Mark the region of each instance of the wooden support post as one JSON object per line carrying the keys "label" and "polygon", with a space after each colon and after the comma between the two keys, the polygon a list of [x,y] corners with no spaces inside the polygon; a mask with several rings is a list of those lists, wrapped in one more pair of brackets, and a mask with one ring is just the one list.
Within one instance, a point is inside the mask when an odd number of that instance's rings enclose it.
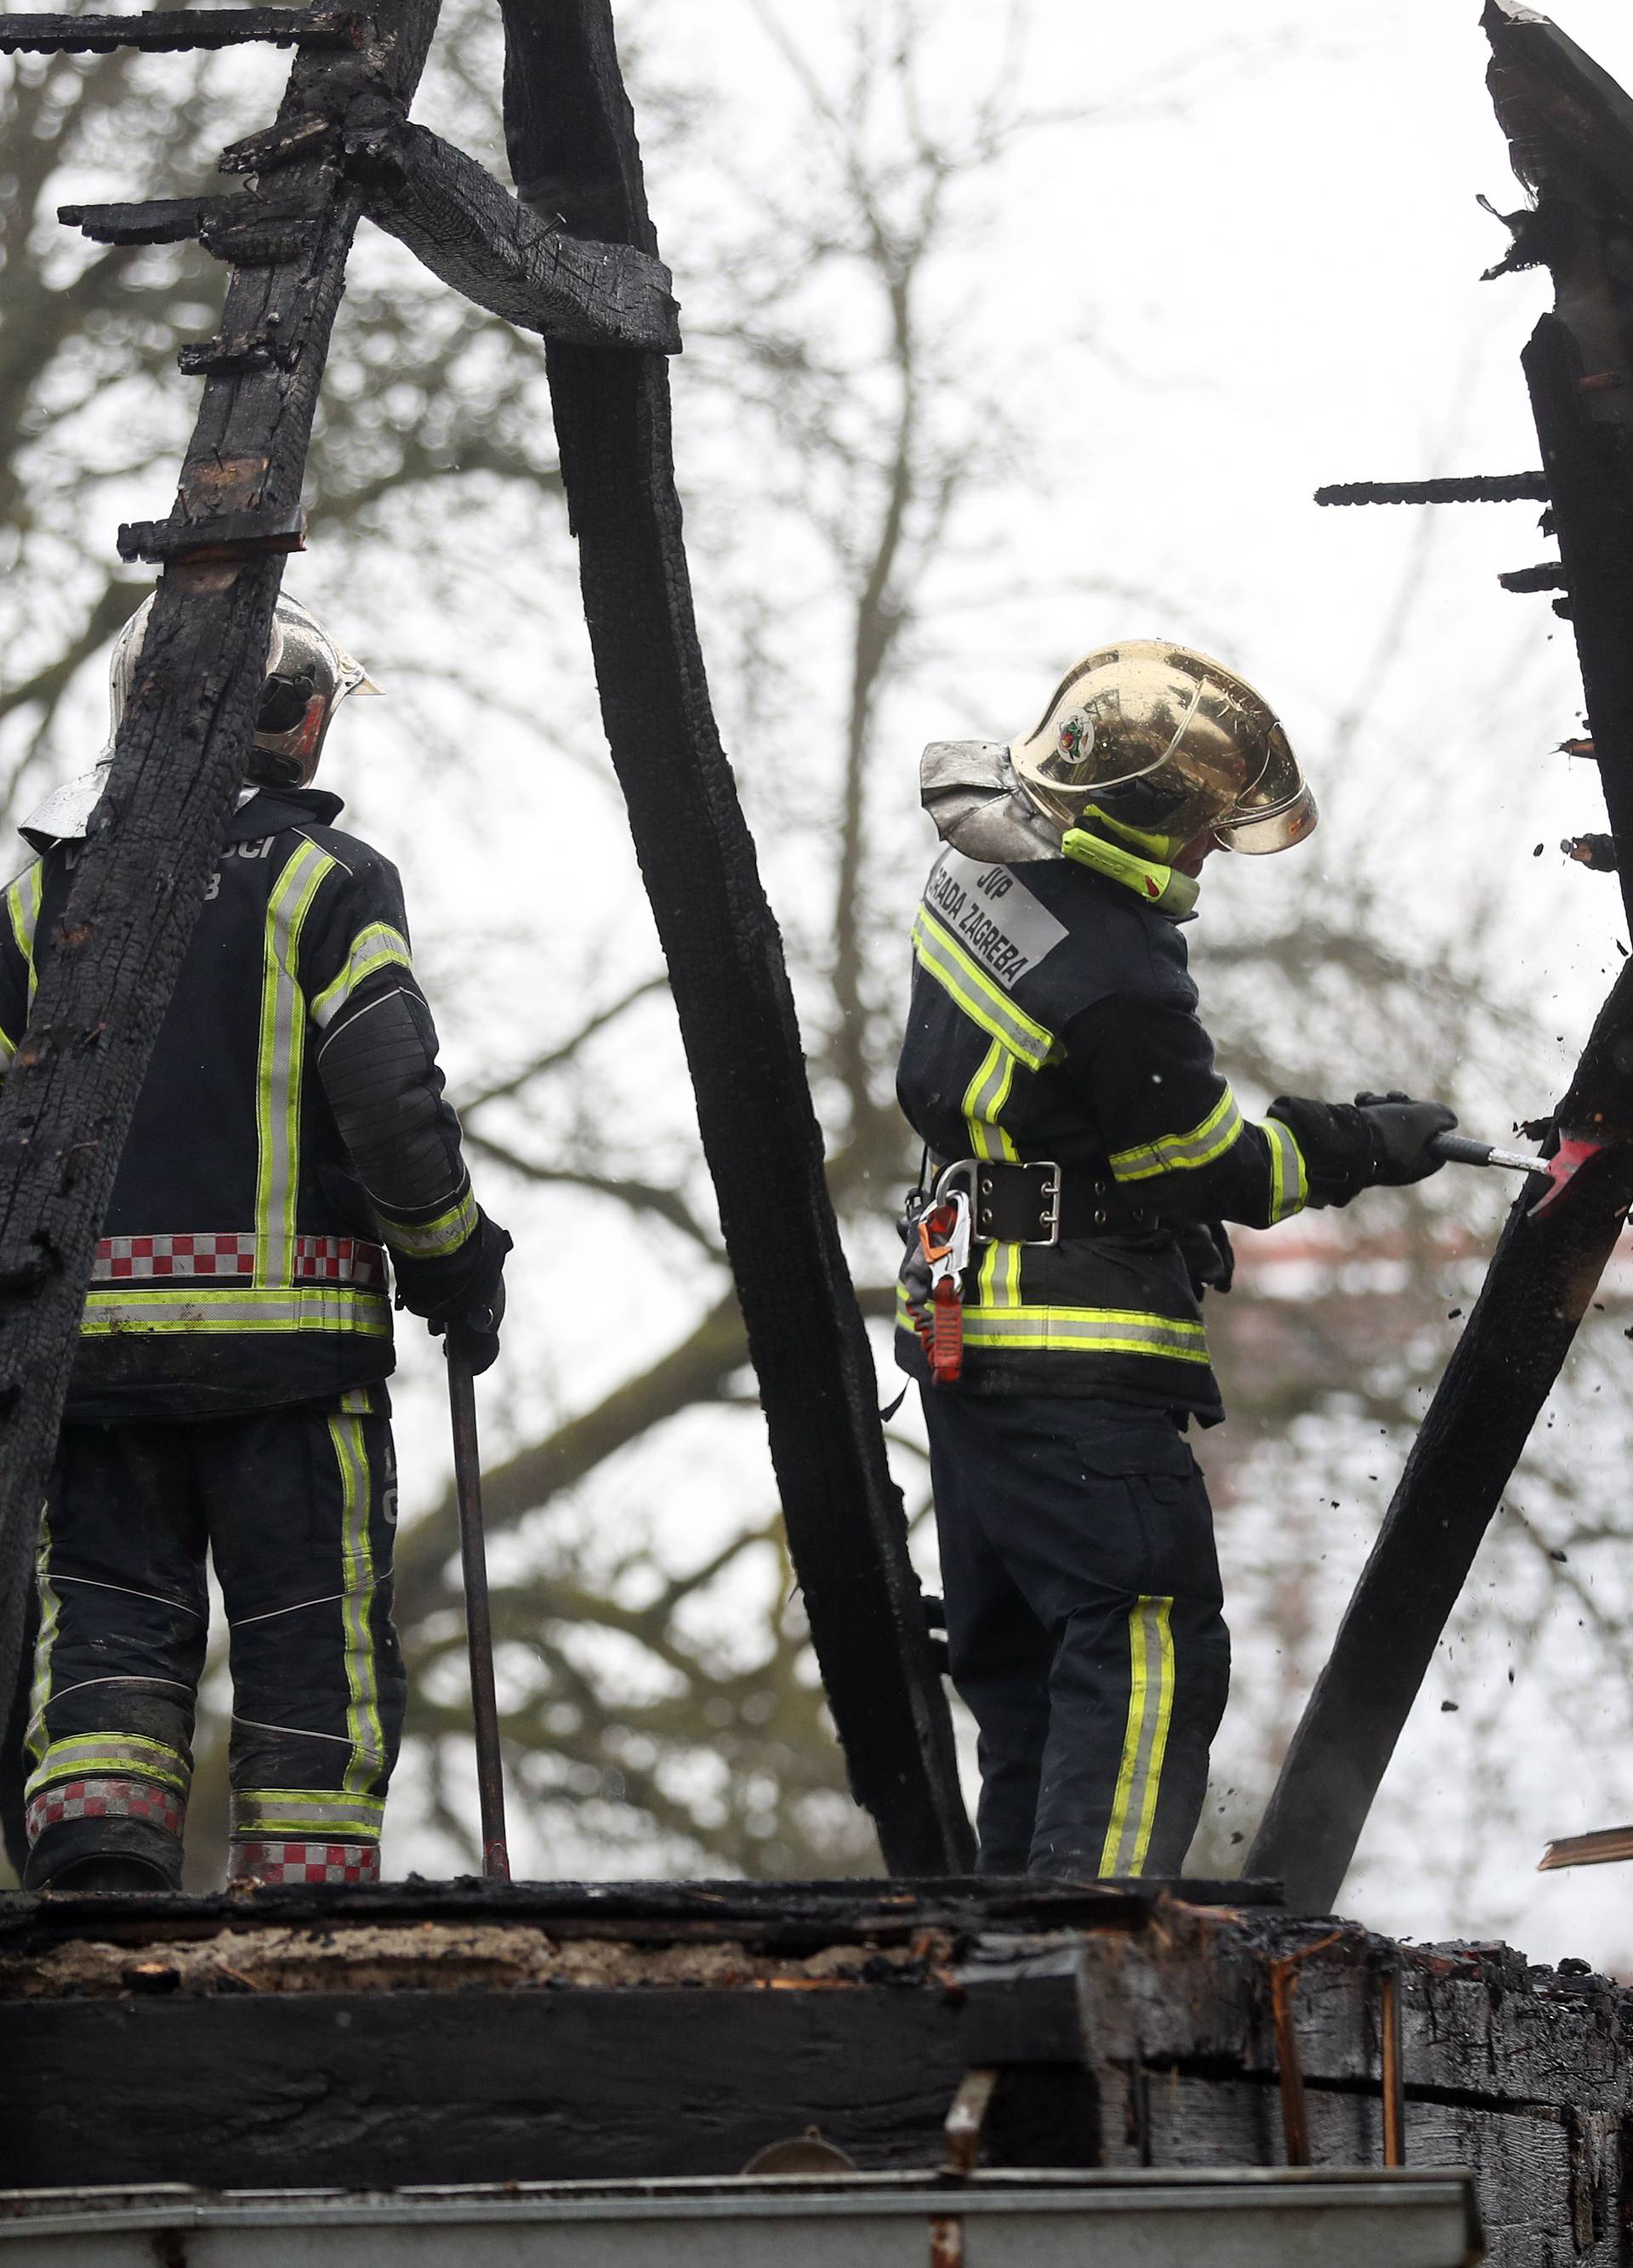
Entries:
{"label": "wooden support post", "polygon": [[[927,1874],[967,1867],[972,1846],[957,1779],[948,1709],[931,1658],[900,1500],[886,1466],[873,1363],[839,1238],[779,934],[712,713],[693,612],[671,456],[668,367],[659,356],[550,341],[546,363],[607,735],[669,966],[703,1136],[762,1395],[789,1543],[855,1796],[873,1815],[891,1870]],[[630,244],[656,258],[632,114],[619,73],[609,0],[501,0],[506,38],[506,113],[510,162],[523,200],[578,235]]]}
{"label": "wooden support post", "polygon": [[[23,1596],[97,1238],[146,1066],[197,916],[208,873],[241,778],[255,725],[279,577],[277,535],[296,514],[312,417],[360,201],[358,191],[319,157],[288,170],[315,215],[310,239],[291,255],[233,271],[222,328],[231,336],[274,328],[300,348],[291,366],[208,378],[165,544],[167,559],[105,794],[92,824],[50,963],[0,1098],[0,1697],[14,1690]],[[406,99],[418,79],[435,21],[439,0],[377,0],[370,46],[297,56],[284,103],[286,115],[323,108],[340,120],[357,105]]]}
{"label": "wooden support post", "polygon": [[[1249,1873],[1282,1877],[1294,1911],[1328,1911],[1336,1900],[1378,1785],[1481,1543],[1595,1291],[1633,1192],[1633,976],[1625,970],[1603,1007],[1555,1128],[1608,1144],[1544,1220],[1529,1219],[1530,1189],[1516,1203],[1481,1294],[1430,1405],[1334,1644],[1298,1728],[1246,1866]],[[1633,100],[1549,22],[1508,0],[1489,0],[1484,21],[1493,48],[1490,89],[1519,174],[1540,192],[1536,209],[1519,222],[1524,252],[1555,267],[1557,307],[1538,325],[1524,357],[1627,912],[1633,920],[1633,299],[1625,272],[1626,213],[1633,202]]]}

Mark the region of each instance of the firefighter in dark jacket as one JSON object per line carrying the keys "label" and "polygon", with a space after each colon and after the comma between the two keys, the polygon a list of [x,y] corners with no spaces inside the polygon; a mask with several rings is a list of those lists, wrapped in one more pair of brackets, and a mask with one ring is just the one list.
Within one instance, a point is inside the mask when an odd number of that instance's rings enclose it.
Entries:
{"label": "firefighter in dark jacket", "polygon": [[1199,1297],[1230,1279],[1226,1220],[1267,1227],[1310,1205],[1343,1205],[1365,1187],[1419,1180],[1437,1168],[1431,1138],[1457,1122],[1449,1108],[1392,1094],[1341,1104],[1279,1097],[1261,1123],[1245,1118],[1215,1063],[1181,934],[1211,849],[1270,853],[1299,843],[1316,825],[1316,807],[1278,721],[1252,688],[1205,656],[1142,640],[1094,652],[1067,674],[1034,730],[1012,744],[933,743],[922,761],[922,796],[943,840],[913,929],[915,972],[898,1095],[927,1154],[921,1190],[909,1202],[898,1359],[923,1384],[953,1680],[979,1728],[981,1870],[1059,1877],[1178,1874],[1197,1823],[1229,1680],[1229,1646],[1208,1495],[1184,1432],[1223,1416],[1205,1340]]}
{"label": "firefighter in dark jacket", "polygon": [[[97,1254],[44,1520],[39,1567],[40,1624],[26,1719],[27,1885],[102,1889],[180,1885],[196,1687],[205,1656],[208,1554],[224,1593],[233,1682],[231,1874],[269,1881],[353,1882],[376,1880],[384,1800],[400,1738],[405,1683],[390,1613],[395,1487],[386,1381],[394,1364],[388,1250],[400,1300],[481,1369],[496,1355],[506,1237],[477,1206],[442,1080],[431,1014],[413,975],[398,874],[372,847],[334,828],[341,799],[309,785],[335,707],[367,679],[300,606],[280,597],[251,762],[137,1104]],[[0,1076],[22,1040],[106,765],[44,804],[22,829],[39,854],[0,904]],[[133,678],[150,601],[122,632],[112,666],[115,729]]]}

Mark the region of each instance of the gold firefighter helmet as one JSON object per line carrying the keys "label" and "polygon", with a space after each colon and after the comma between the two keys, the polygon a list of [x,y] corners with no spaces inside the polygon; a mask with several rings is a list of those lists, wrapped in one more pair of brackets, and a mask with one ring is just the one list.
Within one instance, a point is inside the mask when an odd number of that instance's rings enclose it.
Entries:
{"label": "gold firefighter helmet", "polygon": [[1251,853],[1277,852],[1305,838],[1318,823],[1315,800],[1277,718],[1263,698],[1241,678],[1205,655],[1163,641],[1127,641],[1092,652],[1067,674],[1033,732],[1010,744],[1010,760],[1025,796],[1064,834],[1097,817],[1118,834],[1167,856],[1209,830],[1225,849]]}
{"label": "gold firefighter helmet", "polygon": [[[315,774],[329,723],[342,701],[353,692],[380,693],[360,664],[334,641],[303,605],[281,593],[277,601],[248,779],[271,785],[307,785]],[[110,661],[110,753],[131,688],[153,601],[151,594],[120,630]]]}

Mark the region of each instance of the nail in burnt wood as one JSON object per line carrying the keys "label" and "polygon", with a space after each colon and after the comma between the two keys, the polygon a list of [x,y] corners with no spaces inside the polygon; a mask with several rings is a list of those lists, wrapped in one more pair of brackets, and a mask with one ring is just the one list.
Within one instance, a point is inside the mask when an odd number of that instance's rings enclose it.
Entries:
{"label": "nail in burnt wood", "polygon": [[[1544,1220],[1529,1218],[1530,1189],[1518,1198],[1466,1329],[1423,1420],[1389,1509],[1297,1733],[1248,1861],[1250,1872],[1282,1876],[1294,1911],[1327,1911],[1336,1900],[1381,1778],[1476,1553],[1590,1302],[1633,1195],[1633,985],[1624,973],[1607,998],[1553,1127],[1609,1144]],[[1537,191],[1537,209],[1518,218],[1523,239],[1555,269],[1556,308],[1539,322],[1523,357],[1566,582],[1590,723],[1629,918],[1633,919],[1633,397],[1627,386],[1583,381],[1633,374],[1633,100],[1551,23],[1508,0],[1489,0],[1483,20],[1494,54],[1489,84],[1518,174]]]}
{"label": "nail in burnt wood", "polygon": [[[658,355],[627,355],[553,338],[546,350],[555,422],[606,732],[663,947],[767,1424],[790,1548],[855,1796],[874,1815],[892,1871],[937,1874],[968,1864],[972,1839],[957,1784],[948,1707],[930,1653],[900,1498],[888,1475],[873,1363],[835,1223],[781,945],[710,705],[691,600],[671,453],[668,369]],[[528,200],[581,232],[657,254],[630,108],[619,73],[609,0],[504,0],[506,126],[512,173]]]}

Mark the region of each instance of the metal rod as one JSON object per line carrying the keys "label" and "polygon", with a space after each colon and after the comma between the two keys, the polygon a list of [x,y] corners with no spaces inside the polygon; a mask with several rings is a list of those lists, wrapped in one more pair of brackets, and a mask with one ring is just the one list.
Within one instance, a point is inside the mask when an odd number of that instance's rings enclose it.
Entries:
{"label": "metal rod", "polygon": [[1400,1976],[1392,1970],[1382,1977],[1380,2001],[1382,2114],[1384,2164],[1396,2169],[1405,2165],[1404,2090],[1401,2044]]}
{"label": "metal rod", "polygon": [[1275,1962],[1271,1970],[1272,2012],[1284,2132],[1286,2163],[1291,2167],[1306,2167],[1312,2163],[1307,2114],[1301,2059],[1292,2015],[1292,2000],[1297,1980],[1297,1956]]}
{"label": "metal rod", "polygon": [[1549,1161],[1538,1156],[1508,1151],[1458,1134],[1444,1133],[1432,1137],[1428,1147],[1445,1161],[1485,1167],[1494,1167],[1529,1174],[1547,1174]]}
{"label": "metal rod", "polygon": [[487,1880],[510,1881],[484,1528],[474,1376],[469,1365],[449,1353],[447,1366],[483,1846],[483,1872]]}

